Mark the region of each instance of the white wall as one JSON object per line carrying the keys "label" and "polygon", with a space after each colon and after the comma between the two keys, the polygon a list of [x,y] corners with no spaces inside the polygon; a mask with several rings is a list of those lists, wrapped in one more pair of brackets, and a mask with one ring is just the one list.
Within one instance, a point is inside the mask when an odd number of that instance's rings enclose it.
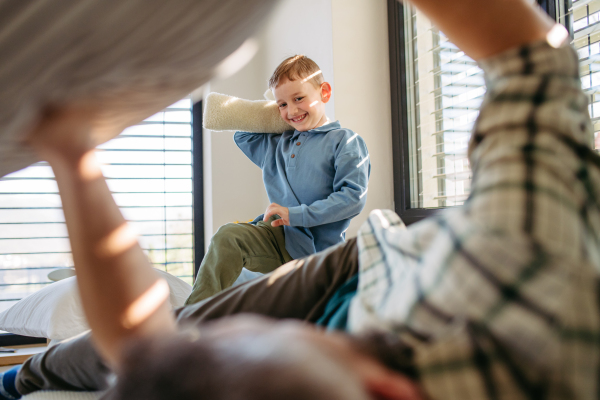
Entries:
{"label": "white wall", "polygon": [[347,233],[348,237],[355,236],[358,229],[366,219],[372,209],[393,209],[393,193],[390,84],[387,9],[387,0],[332,0],[334,73],[336,85],[336,97],[335,112],[342,125],[355,131],[367,142],[372,166],[366,207],[358,217],[354,218]]}
{"label": "white wall", "polygon": [[330,83],[334,90],[332,98],[326,106],[326,113],[330,119],[335,120],[335,103],[336,95],[335,89],[332,29],[332,0],[283,0],[270,18],[267,24],[263,39],[266,49],[264,79],[267,80],[275,69],[285,58],[299,54],[303,54],[314,60],[319,65],[326,81]]}
{"label": "white wall", "polygon": [[[371,156],[372,169],[366,210],[354,220],[347,234],[353,236],[372,208],[393,208],[391,145],[391,136],[386,0],[283,0],[256,36],[260,49],[254,59],[237,73],[229,78],[211,81],[209,90],[251,99],[260,99],[267,88],[266,82],[278,64],[286,57],[297,54],[304,54],[315,60],[322,69],[325,79],[332,84],[334,92],[333,100],[327,105],[327,115],[332,119],[339,119],[342,125],[356,131],[366,140]],[[237,220],[244,221],[264,212],[268,202],[262,181],[260,169],[249,161],[232,141],[232,133],[206,131],[205,136],[205,172],[211,175],[205,178],[206,234],[209,238],[221,224]]]}
{"label": "white wall", "polygon": [[[266,194],[262,180],[260,169],[251,162],[238,148],[233,140],[233,132],[215,132],[204,130],[205,176],[205,246],[209,244],[209,239],[220,226],[229,222],[239,221],[243,222],[253,219],[264,211],[266,207]],[[256,56],[240,71],[229,78],[212,81],[207,90],[249,99],[261,99],[264,92],[264,80],[256,79],[264,70],[264,48],[262,45]]]}

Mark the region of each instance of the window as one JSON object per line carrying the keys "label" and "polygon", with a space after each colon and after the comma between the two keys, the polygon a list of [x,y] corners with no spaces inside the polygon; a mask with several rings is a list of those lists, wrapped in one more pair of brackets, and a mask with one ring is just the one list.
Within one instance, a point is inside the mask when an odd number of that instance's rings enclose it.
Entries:
{"label": "window", "polygon": [[404,13],[407,74],[413,79],[407,79],[408,128],[410,192],[410,208],[434,208],[458,205],[462,204],[469,194],[471,174],[467,158],[467,148],[471,130],[485,92],[485,84],[482,72],[474,61],[468,57],[453,44],[418,11],[405,2]]}
{"label": "window", "polygon": [[[118,137],[100,146],[97,153],[110,189],[123,214],[140,235],[140,243],[155,267],[166,271],[191,283],[194,276],[194,226],[193,171],[194,159],[201,160],[201,154],[192,154],[193,142],[199,142],[192,134],[192,110],[196,116],[199,105],[192,106],[191,99],[184,99],[137,125],[127,129]],[[51,169],[46,163],[41,162],[0,179],[0,311],[5,310],[23,297],[52,283],[46,275],[57,268],[72,267],[72,259],[58,191]],[[201,199],[195,205],[201,207]],[[203,251],[203,243],[198,251]]]}
{"label": "window", "polygon": [[[407,3],[403,5],[395,0],[388,0],[388,11],[392,107],[392,129],[394,164],[394,186],[395,210],[407,224],[418,221],[444,207],[462,205],[470,193],[471,171],[467,157],[467,149],[471,131],[485,93],[485,85],[483,73],[476,63],[461,51],[423,15]],[[539,4],[554,18],[560,2],[571,0],[537,0]],[[579,3],[593,4],[600,1],[575,0],[574,4]],[[598,15],[591,18],[586,14],[586,21],[597,21]],[[600,94],[598,100],[598,115],[600,118]]]}
{"label": "window", "polygon": [[600,0],[587,1],[583,0],[561,0],[558,4],[559,21],[565,25],[571,32],[574,46],[577,51],[580,61],[580,70],[582,87],[589,97],[589,113],[593,124],[595,140],[595,148],[600,150],[600,139],[599,135],[600,129],[600,15]]}

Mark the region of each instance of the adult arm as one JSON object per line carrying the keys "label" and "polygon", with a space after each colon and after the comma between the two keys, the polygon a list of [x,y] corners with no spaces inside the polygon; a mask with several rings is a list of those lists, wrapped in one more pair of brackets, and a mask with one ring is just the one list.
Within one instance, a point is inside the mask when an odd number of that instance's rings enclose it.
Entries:
{"label": "adult arm", "polygon": [[476,60],[486,58],[518,46],[544,39],[555,23],[547,16],[541,12],[534,2],[525,0],[497,0],[491,1],[469,0],[448,1],[432,0],[409,0],[447,35],[449,39],[469,56]]}
{"label": "adult arm", "polygon": [[163,335],[175,331],[175,322],[168,305],[169,290],[165,281],[158,278],[119,210],[108,188],[94,154],[95,132],[94,119],[97,113],[93,108],[71,107],[52,112],[40,122],[29,138],[29,142],[43,159],[49,162],[54,172],[60,193],[74,261],[83,308],[92,331],[93,338],[103,356],[114,365],[118,367],[124,342],[137,336]]}
{"label": "adult arm", "polygon": [[[497,398],[537,398],[549,393],[560,393],[559,398],[593,398],[597,390],[598,363],[593,343],[587,342],[581,333],[596,337],[599,328],[597,296],[598,245],[600,212],[597,201],[600,172],[598,158],[589,147],[591,135],[586,96],[580,90],[577,55],[569,47],[554,49],[544,41],[551,26],[543,15],[524,2],[500,0],[481,3],[465,0],[453,2],[414,0],[440,27],[470,55],[481,60],[489,88],[470,142],[470,160],[474,175],[470,198],[462,208],[445,211],[404,231],[396,215],[380,211],[373,213],[359,234],[361,275],[359,293],[352,306],[349,320],[354,330],[383,329],[394,331],[412,345],[420,381],[430,398],[492,399]],[[467,15],[457,16],[447,7],[455,7]],[[515,31],[506,33],[493,19]]]}
{"label": "adult arm", "polygon": [[335,171],[333,183],[333,192],[325,199],[316,201],[309,205],[302,204],[294,207],[289,207],[289,221],[291,226],[311,227],[339,221],[353,217],[359,214],[366,204],[370,166],[369,154],[365,143],[358,135],[354,134],[348,137],[344,136],[336,152],[334,165]]}

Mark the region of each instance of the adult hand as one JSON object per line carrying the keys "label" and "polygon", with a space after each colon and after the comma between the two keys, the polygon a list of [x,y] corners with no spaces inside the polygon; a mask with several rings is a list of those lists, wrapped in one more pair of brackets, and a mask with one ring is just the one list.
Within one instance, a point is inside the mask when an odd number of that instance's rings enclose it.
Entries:
{"label": "adult hand", "polygon": [[[528,0],[492,0],[488,1],[474,0],[410,0],[410,2],[423,12],[436,26],[447,35],[450,40],[469,56],[477,60],[489,57],[512,48],[546,38],[548,33],[555,24],[535,3]],[[569,34],[563,29],[564,39]]]}
{"label": "adult hand", "polygon": [[91,122],[95,114],[95,110],[86,108],[70,107],[66,107],[56,109],[48,110],[35,127],[28,134],[26,141],[38,154],[44,161],[52,161],[58,157],[78,158],[94,148],[94,143],[91,137],[93,127]]}
{"label": "adult hand", "polygon": [[284,207],[275,203],[271,203],[267,208],[264,215],[263,221],[267,221],[274,215],[279,215],[281,219],[274,220],[270,225],[274,227],[285,225],[290,226],[289,217],[289,211],[287,207]]}
{"label": "adult hand", "polygon": [[35,126],[30,128],[25,141],[38,155],[42,159],[51,163],[58,160],[72,160],[80,158],[84,155],[90,153],[96,146],[113,138],[125,128],[120,121],[114,121],[105,117],[103,108],[98,104],[81,102],[76,104],[65,104],[58,107],[48,107]]}

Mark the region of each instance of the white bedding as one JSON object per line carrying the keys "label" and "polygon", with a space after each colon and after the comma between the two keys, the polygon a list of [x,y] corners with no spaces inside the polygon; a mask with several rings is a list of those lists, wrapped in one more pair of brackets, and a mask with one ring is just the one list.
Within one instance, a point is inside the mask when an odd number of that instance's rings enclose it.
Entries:
{"label": "white bedding", "polygon": [[[13,333],[28,336],[50,338],[52,343],[71,338],[84,332],[89,329],[81,304],[76,282],[76,277],[71,277],[49,285],[42,289],[21,300],[4,312],[0,313],[0,329]],[[192,287],[182,280],[163,271],[155,269],[157,273],[168,282],[170,290],[169,300],[173,308],[181,307],[191,292]]]}
{"label": "white bedding", "polygon": [[101,392],[77,392],[55,391],[39,391],[23,397],[22,396],[22,400],[96,400],[100,398]]}

